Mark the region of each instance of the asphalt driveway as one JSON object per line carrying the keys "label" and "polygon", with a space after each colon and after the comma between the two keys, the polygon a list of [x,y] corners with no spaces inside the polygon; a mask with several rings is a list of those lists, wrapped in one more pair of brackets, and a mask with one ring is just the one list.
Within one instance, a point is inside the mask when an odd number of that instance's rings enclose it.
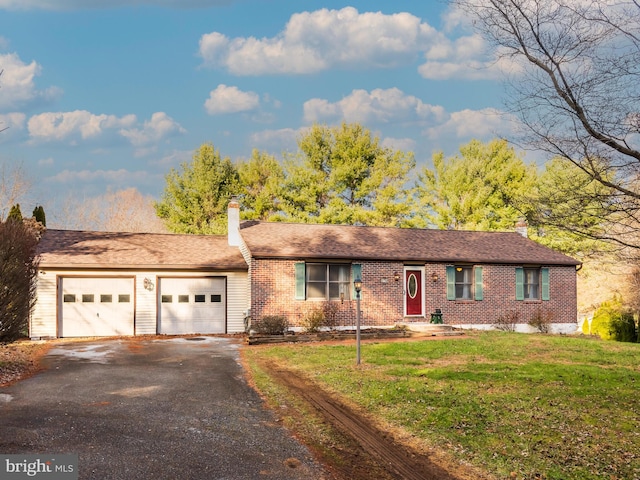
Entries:
{"label": "asphalt driveway", "polygon": [[111,340],[92,342],[73,342],[56,345],[44,359],[46,370],[29,379],[0,390],[0,454],[79,454],[79,478],[107,480],[148,479],[321,479],[327,477],[321,466],[314,462],[308,450],[279,425],[272,413],[266,410],[260,398],[245,382],[239,360],[239,343],[234,339],[207,337],[152,340]]}

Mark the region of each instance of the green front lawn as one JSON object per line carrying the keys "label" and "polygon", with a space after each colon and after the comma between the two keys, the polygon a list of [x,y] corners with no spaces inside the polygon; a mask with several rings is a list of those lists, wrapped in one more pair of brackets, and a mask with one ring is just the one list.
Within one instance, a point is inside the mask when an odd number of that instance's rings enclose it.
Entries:
{"label": "green front lawn", "polygon": [[469,334],[465,338],[391,343],[368,343],[362,345],[362,366],[355,365],[355,345],[333,345],[311,344],[247,348],[247,359],[268,358],[303,372],[327,389],[342,395],[385,423],[400,427],[428,445],[441,447],[458,459],[468,462],[499,478],[598,479],[640,479],[640,345],[598,341],[584,338],[487,332]]}

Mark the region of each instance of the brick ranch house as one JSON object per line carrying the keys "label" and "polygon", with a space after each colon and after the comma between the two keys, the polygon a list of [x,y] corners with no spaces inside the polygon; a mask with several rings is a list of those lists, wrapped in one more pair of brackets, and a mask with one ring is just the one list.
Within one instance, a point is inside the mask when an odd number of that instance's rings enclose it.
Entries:
{"label": "brick ranch house", "polygon": [[361,306],[362,326],[391,326],[398,323],[427,322],[434,311],[441,311],[444,323],[464,328],[491,329],[499,316],[509,313],[518,317],[518,330],[530,331],[527,322],[540,312],[551,317],[554,332],[574,333],[577,327],[576,270],[580,262],[536,243],[517,232],[486,232],[258,222],[240,220],[238,203],[229,204],[229,236],[90,232],[47,230],[40,244],[40,263],[36,304],[30,324],[31,338],[157,334],[232,333],[244,332],[247,318],[254,325],[267,315],[284,315],[294,327],[299,325],[306,314],[329,303],[338,327],[356,325],[356,304],[353,279],[362,279]]}

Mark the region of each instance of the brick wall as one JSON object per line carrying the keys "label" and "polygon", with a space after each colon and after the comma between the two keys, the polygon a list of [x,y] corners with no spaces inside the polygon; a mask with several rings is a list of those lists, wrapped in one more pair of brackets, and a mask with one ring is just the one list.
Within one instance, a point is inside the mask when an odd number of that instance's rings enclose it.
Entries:
{"label": "brick wall", "polygon": [[[520,323],[527,323],[539,309],[551,313],[554,323],[575,323],[577,318],[576,281],[576,271],[574,266],[559,267],[549,266],[550,299],[546,301],[519,301],[515,299],[516,267],[523,265],[483,265],[483,300],[452,301],[446,299],[446,264],[427,264],[426,295],[427,312],[431,312],[438,307],[442,310],[445,323],[452,324],[468,324],[493,325],[498,317],[510,311],[519,312]],[[430,277],[432,271],[438,274],[438,282],[433,282]]]}
{"label": "brick wall", "polygon": [[[404,266],[402,262],[361,261],[362,273],[363,286],[361,304],[362,326],[386,326],[403,321],[425,321],[436,308],[441,309],[445,324],[467,324],[490,325],[496,322],[497,317],[509,311],[519,311],[521,323],[525,323],[540,309],[552,313],[554,323],[575,323],[577,314],[576,293],[576,267],[549,267],[550,301],[515,301],[515,268],[522,265],[483,265],[483,277],[484,293],[482,301],[451,301],[446,299],[446,264],[426,264],[423,290],[425,294],[425,318],[404,318]],[[323,301],[295,300],[295,260],[275,260],[253,259],[251,263],[251,295],[252,303],[251,314],[253,324],[265,315],[285,315],[292,326],[300,326],[302,318],[313,309],[322,307]],[[332,301],[337,305],[337,320],[340,326],[353,326],[356,321],[356,299]],[[432,280],[432,273],[438,274],[437,282]],[[394,279],[395,274],[399,274],[399,282]]]}

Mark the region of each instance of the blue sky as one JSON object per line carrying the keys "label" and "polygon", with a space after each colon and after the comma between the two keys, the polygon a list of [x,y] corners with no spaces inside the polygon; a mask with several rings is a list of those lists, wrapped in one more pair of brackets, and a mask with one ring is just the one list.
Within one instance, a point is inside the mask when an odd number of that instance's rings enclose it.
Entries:
{"label": "blue sky", "polygon": [[212,142],[222,155],[233,159],[248,158],[254,148],[280,156],[284,151],[295,151],[297,135],[313,123],[359,122],[379,136],[384,145],[414,152],[419,165],[428,165],[434,151],[441,150],[450,155],[472,138],[487,140],[497,135],[508,136],[515,124],[504,111],[500,67],[514,68],[495,61],[481,39],[465,26],[465,19],[439,1],[395,0],[339,1],[221,0],[0,0],[0,115],[1,127],[10,127],[0,134],[0,164],[21,165],[33,183],[26,214],[37,201],[46,207],[65,196],[98,196],[105,192],[134,187],[146,194],[159,196],[164,186],[164,174],[184,161],[204,142]]}

